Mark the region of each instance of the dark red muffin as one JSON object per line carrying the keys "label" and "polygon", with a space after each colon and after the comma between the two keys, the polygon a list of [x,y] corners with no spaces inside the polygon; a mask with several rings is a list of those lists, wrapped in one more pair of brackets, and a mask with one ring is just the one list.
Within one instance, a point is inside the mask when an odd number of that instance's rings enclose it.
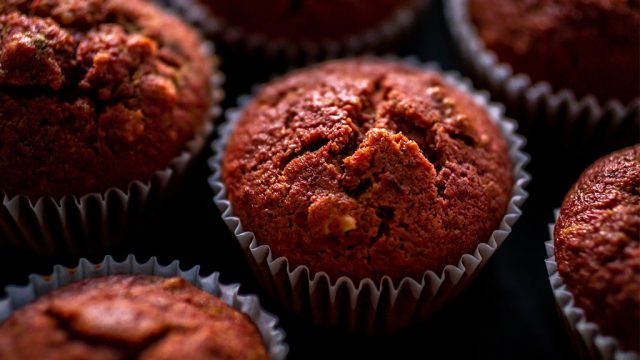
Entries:
{"label": "dark red muffin", "polygon": [[623,347],[628,350],[640,351],[640,150],[640,144],[611,154],[598,160],[584,172],[565,198],[554,231],[554,250],[558,271],[575,299],[575,304],[585,310],[587,319],[598,324],[605,335],[612,335],[618,339]]}
{"label": "dark red muffin", "polygon": [[0,326],[0,358],[7,359],[166,359],[268,359],[267,352],[257,328],[246,315],[239,312],[214,296],[198,289],[181,278],[164,278],[140,276],[111,276],[80,281],[52,292],[17,311]]}
{"label": "dark red muffin", "polygon": [[356,0],[276,0],[272,1],[254,0],[233,1],[223,0],[198,0],[203,4],[208,7],[213,15],[227,25],[239,28],[250,33],[261,34],[273,38],[283,38],[294,41],[301,41],[336,40],[347,36],[354,35],[383,24],[385,20],[391,19],[394,13],[410,5],[414,7],[422,0],[370,0],[366,1]]}
{"label": "dark red muffin", "polygon": [[35,198],[47,195],[58,197],[104,191],[111,187],[125,188],[133,180],[147,181],[155,171],[165,169],[205,120],[210,103],[208,81],[210,77],[212,62],[202,50],[200,39],[195,31],[175,17],[146,1],[138,0],[51,0],[42,1],[9,0],[0,3],[0,190],[12,195],[20,194]]}
{"label": "dark red muffin", "polygon": [[497,228],[509,201],[512,184],[511,168],[505,139],[486,111],[467,94],[449,84],[437,73],[394,62],[365,58],[329,62],[292,73],[265,86],[245,108],[227,146],[223,161],[222,177],[235,212],[247,230],[254,232],[259,243],[269,245],[275,256],[285,256],[293,266],[306,265],[313,272],[323,271],[334,277],[345,275],[355,280],[366,278],[379,279],[386,274],[395,280],[408,276],[420,278],[426,270],[441,271],[445,265],[457,263],[463,254],[471,252]]}
{"label": "dark red muffin", "polygon": [[510,64],[515,72],[529,75],[533,81],[547,81],[557,90],[564,88],[572,89],[578,96],[593,94],[602,100],[613,98],[627,102],[640,95],[640,18],[640,7],[637,1],[615,0],[537,0],[525,1],[503,0],[468,0],[470,16],[484,44],[496,53],[500,61]]}

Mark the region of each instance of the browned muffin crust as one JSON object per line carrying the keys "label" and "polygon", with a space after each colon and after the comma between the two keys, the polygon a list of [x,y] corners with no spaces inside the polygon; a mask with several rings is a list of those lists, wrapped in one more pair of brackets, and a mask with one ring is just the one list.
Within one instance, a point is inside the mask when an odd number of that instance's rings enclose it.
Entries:
{"label": "browned muffin crust", "polygon": [[312,41],[323,40],[336,40],[349,35],[355,35],[380,25],[387,19],[391,19],[395,12],[411,4],[416,4],[419,0],[278,0],[271,1],[255,0],[232,1],[225,0],[200,0],[200,2],[209,7],[213,15],[229,25],[240,28],[251,33],[261,34],[271,37],[278,37],[296,41],[308,40]]}
{"label": "browned muffin crust", "polygon": [[164,169],[203,122],[210,104],[208,84],[212,63],[201,50],[201,43],[197,33],[173,16],[142,0],[10,0],[0,2],[0,189],[11,195],[23,194],[33,198],[46,195],[58,197],[68,194],[80,195],[113,187],[125,188],[133,180],[146,181],[155,171]]}
{"label": "browned muffin crust", "polygon": [[268,358],[264,344],[256,327],[247,316],[232,308],[216,297],[198,289],[182,278],[164,278],[149,276],[110,276],[73,283],[41,298],[17,311],[0,326],[0,359],[110,359],[264,359]]}
{"label": "browned muffin crust", "polygon": [[487,47],[496,52],[499,59],[511,65],[516,72],[528,74],[533,80],[550,82],[555,89],[566,88],[574,90],[578,96],[594,94],[601,100],[615,98],[627,102],[640,95],[640,18],[640,6],[637,1],[619,0],[540,0],[524,1],[502,0],[469,0],[470,15],[478,30],[480,36]]}
{"label": "browned muffin crust", "polygon": [[598,160],[584,172],[565,198],[554,230],[555,244],[555,255],[559,273],[574,297],[576,305],[584,309],[588,320],[598,323],[604,333],[615,336],[626,349],[640,351],[640,144],[611,154]]}
{"label": "browned muffin crust", "polygon": [[365,58],[330,62],[293,73],[265,86],[245,109],[227,147],[223,162],[223,178],[230,201],[246,229],[254,232],[259,243],[269,245],[276,256],[286,256],[293,266],[306,265],[313,272],[324,271],[333,277],[345,275],[353,279],[390,277],[397,280],[406,276],[421,277],[426,270],[441,271],[445,265],[457,263],[462,255],[471,251],[497,227],[506,209],[511,190],[512,180],[506,143],[500,131],[485,111],[466,94],[446,83],[439,74],[392,62]]}

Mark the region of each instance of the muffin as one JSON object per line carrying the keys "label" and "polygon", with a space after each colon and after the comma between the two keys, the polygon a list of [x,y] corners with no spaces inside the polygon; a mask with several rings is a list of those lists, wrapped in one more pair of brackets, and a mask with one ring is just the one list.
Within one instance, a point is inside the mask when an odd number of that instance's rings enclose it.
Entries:
{"label": "muffin", "polygon": [[270,66],[285,69],[290,68],[292,64],[302,64],[324,59],[367,52],[388,50],[397,47],[417,18],[420,11],[429,0],[373,0],[366,2],[355,0],[334,0],[290,1],[286,0],[264,1],[255,0],[237,1],[211,0],[169,0],[170,4],[180,9],[183,16],[206,30],[209,36],[215,40],[225,57],[232,59],[234,63],[240,61],[245,66],[254,67],[251,61],[242,62],[246,57],[264,62]]}
{"label": "muffin", "polygon": [[0,2],[0,175],[0,246],[10,245],[45,255],[77,256],[97,253],[127,239],[134,229],[148,220],[179,187],[181,180],[213,127],[211,119],[218,109],[221,91],[212,47],[183,22],[149,2],[140,0],[74,1],[51,0],[43,1],[10,0]]}
{"label": "muffin", "polygon": [[285,257],[292,266],[308,266],[310,273],[325,272],[332,278],[346,276],[355,282],[367,278],[376,282],[386,275],[396,282],[405,277],[421,279],[427,269],[439,273],[446,265],[456,263],[462,255],[471,252],[497,228],[507,208],[513,183],[506,141],[486,111],[468,95],[448,83],[436,72],[426,71],[397,62],[363,58],[329,62],[292,73],[265,86],[245,108],[226,148],[222,165],[222,178],[229,200],[245,229],[253,232],[258,242],[269,246],[275,257]]}
{"label": "muffin", "polygon": [[[502,108],[489,102],[487,94],[475,91],[467,80],[454,73],[441,74],[435,65],[367,58],[330,62],[294,72],[264,86],[251,97],[239,97],[239,108],[226,111],[227,123],[220,126],[209,164],[213,172],[209,180],[216,206],[243,250],[251,270],[265,290],[291,312],[317,325],[354,333],[389,334],[426,319],[470,283],[510,233],[521,212],[520,207],[528,195],[524,188],[530,177],[523,168],[529,159],[521,150],[526,140],[515,133],[515,122],[504,117]],[[476,215],[490,223],[496,212],[500,212],[498,224],[478,243],[463,230],[468,225],[481,232],[485,226],[462,218]],[[428,238],[426,230],[416,226],[426,219],[434,219],[425,225],[428,230],[439,231],[440,220],[459,236],[453,244],[449,233],[440,239]],[[270,233],[261,228],[264,218],[282,225]],[[485,187],[494,198],[481,200],[474,183]],[[466,200],[485,208],[486,214],[465,208]],[[501,187],[509,181],[505,208],[501,208]],[[473,249],[454,259],[453,253],[467,246]],[[449,255],[454,260],[440,269],[436,268]],[[461,213],[443,212],[443,203]],[[432,256],[425,255],[424,247],[434,251]],[[473,160],[466,156],[475,153]]]}
{"label": "muffin", "polygon": [[578,307],[584,310],[587,320],[598,324],[603,334],[615,337],[623,349],[639,352],[640,325],[640,144],[615,152],[598,160],[584,172],[566,196],[554,229],[554,251],[557,270]]}
{"label": "muffin", "polygon": [[524,1],[504,0],[497,1],[481,0],[468,0],[470,18],[485,46],[496,53],[499,60],[512,66],[514,72],[527,74],[535,82],[542,81],[549,82],[555,90],[569,88],[580,97],[591,94],[604,101],[614,98],[626,103],[640,95],[640,8],[637,3],[623,0]]}
{"label": "muffin", "polygon": [[212,61],[202,50],[202,43],[196,32],[178,19],[147,1],[135,0],[56,0],[40,1],[10,0],[0,3],[0,175],[0,189],[9,196],[24,195],[33,200],[45,196],[60,198],[66,195],[80,196],[89,193],[100,193],[114,187],[124,189],[135,179],[146,183],[155,172],[166,169],[205,122],[211,105],[209,81],[212,74]]}
{"label": "muffin", "polygon": [[273,1],[267,2],[258,0],[237,2],[221,0],[199,0],[210,9],[212,14],[226,24],[243,30],[249,33],[263,34],[268,37],[275,38],[284,38],[295,42],[304,41],[334,40],[356,34],[385,22],[391,14],[410,5],[416,4],[419,0],[376,0],[365,2],[354,0],[336,0],[324,1],[320,0],[306,1]]}
{"label": "muffin", "polygon": [[198,289],[180,277],[166,278],[143,275],[114,275],[80,281],[58,289],[15,312],[0,327],[0,357],[8,359],[44,358],[67,359],[241,359],[267,359],[267,352],[257,328],[247,316],[234,309],[216,297]]}

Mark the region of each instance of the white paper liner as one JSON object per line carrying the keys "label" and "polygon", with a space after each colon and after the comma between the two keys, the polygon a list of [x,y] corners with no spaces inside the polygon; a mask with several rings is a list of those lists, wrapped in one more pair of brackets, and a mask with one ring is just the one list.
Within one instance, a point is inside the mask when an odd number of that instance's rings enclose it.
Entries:
{"label": "white paper liner", "polygon": [[[269,246],[259,244],[252,232],[244,231],[240,219],[234,215],[233,209],[226,196],[226,188],[221,179],[221,164],[227,141],[241,114],[241,109],[252,99],[247,95],[238,100],[239,108],[226,111],[227,122],[218,128],[219,138],[211,144],[215,155],[208,161],[213,173],[208,182],[214,191],[214,201],[221,213],[224,221],[236,237],[254,274],[269,293],[298,315],[324,327],[339,328],[351,332],[375,334],[392,332],[427,318],[448,300],[465,288],[509,234],[513,225],[521,214],[520,208],[529,194],[523,188],[531,178],[524,168],[530,157],[521,151],[526,139],[515,133],[517,125],[514,121],[504,117],[502,107],[488,102],[488,94],[474,90],[469,81],[454,73],[444,73],[444,77],[449,83],[473,95],[475,101],[487,109],[492,119],[498,124],[508,143],[514,182],[507,210],[500,224],[487,241],[478,245],[473,253],[463,255],[457,264],[447,265],[440,274],[427,270],[419,281],[407,276],[396,284],[386,275],[377,283],[368,278],[356,283],[344,276],[332,280],[324,271],[312,274],[306,266],[292,267],[285,257],[274,258]],[[405,59],[407,63],[426,69],[440,71],[436,64],[421,64],[413,59]]]}
{"label": "white paper liner", "polygon": [[145,182],[137,180],[130,182],[126,189],[112,187],[101,193],[91,193],[81,196],[67,195],[58,200],[47,195],[33,200],[24,195],[9,196],[0,189],[0,246],[8,245],[44,255],[71,255],[96,253],[120,242],[126,238],[128,230],[135,224],[140,223],[179,188],[181,179],[203,147],[213,130],[214,119],[221,114],[220,103],[224,95],[222,89],[223,75],[219,72],[214,45],[204,41],[202,50],[213,62],[212,74],[209,80],[211,102],[211,106],[202,125],[196,131],[193,138],[186,143],[182,152],[170,161],[166,169],[157,171]]}
{"label": "white paper liner", "polygon": [[210,9],[198,0],[164,0],[178,9],[179,13],[186,19],[204,30],[209,37],[222,42],[249,54],[255,54],[271,60],[279,59],[284,60],[288,63],[308,63],[320,60],[366,53],[387,48],[410,29],[415,22],[421,9],[429,5],[431,0],[416,0],[408,3],[402,8],[391,14],[388,19],[374,27],[352,35],[333,40],[295,42],[284,38],[276,38],[257,33],[249,32],[237,27],[229,26],[213,14]]}
{"label": "white paper liner", "polygon": [[[606,360],[640,360],[640,354],[622,349],[619,343],[614,337],[605,335],[601,331],[599,326],[595,323],[587,320],[584,310],[576,305],[572,294],[567,288],[562,278],[558,272],[554,254],[554,228],[555,224],[549,224],[549,232],[551,240],[545,242],[546,253],[548,257],[545,261],[550,283],[559,312],[566,326],[573,338],[575,344],[583,358],[599,359]],[[559,215],[560,209],[555,209],[554,213],[556,221]]]}
{"label": "white paper liner", "polygon": [[[561,128],[565,130],[567,137],[577,141],[584,141],[595,135],[592,131],[598,123],[604,122],[606,129],[617,129],[624,128],[634,130],[637,134],[640,121],[640,95],[627,104],[623,104],[620,100],[612,99],[605,102],[600,101],[593,95],[579,97],[570,89],[553,89],[550,83],[544,81],[534,82],[526,74],[516,73],[510,65],[499,60],[494,52],[486,48],[470,18],[468,11],[468,0],[447,0],[445,4],[445,16],[464,61],[469,67],[475,81],[488,89],[494,97],[504,102],[510,112],[517,112],[522,126],[526,128],[542,125],[546,128]],[[615,134],[606,133],[604,139],[599,136],[599,141],[611,141]],[[586,129],[576,133],[574,129]]]}
{"label": "white paper liner", "polygon": [[277,328],[278,318],[263,309],[256,295],[239,295],[240,283],[226,285],[219,282],[220,273],[216,272],[208,276],[204,277],[199,274],[200,267],[196,266],[188,270],[181,270],[177,259],[166,266],[160,265],[155,257],[151,257],[146,263],[139,263],[133,255],[129,255],[123,262],[118,262],[110,256],[106,256],[102,262],[94,264],[83,258],[75,268],[67,268],[60,265],[54,266],[53,273],[48,276],[44,276],[33,274],[29,276],[29,284],[25,286],[8,286],[6,290],[7,296],[0,300],[0,322],[4,321],[16,310],[32,302],[38,298],[71,283],[86,279],[120,274],[125,275],[150,275],[164,277],[182,277],[198,288],[219,298],[232,307],[246,314],[256,325],[259,330],[271,360],[285,359],[289,350],[288,345],[284,342],[285,333],[282,329]]}

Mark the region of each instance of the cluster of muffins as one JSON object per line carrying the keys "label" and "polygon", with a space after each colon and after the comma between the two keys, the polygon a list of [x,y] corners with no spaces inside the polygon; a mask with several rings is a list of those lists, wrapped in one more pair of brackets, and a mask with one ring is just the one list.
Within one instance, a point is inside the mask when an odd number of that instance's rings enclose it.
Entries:
{"label": "cluster of muffins", "polygon": [[593,358],[639,357],[640,259],[639,189],[640,167],[639,147],[640,115],[640,10],[637,3],[626,1],[512,1],[456,0],[447,3],[450,27],[475,79],[491,90],[493,95],[504,101],[512,114],[516,114],[532,134],[561,133],[561,141],[576,149],[572,156],[587,154],[590,160],[621,147],[632,146],[605,156],[586,169],[566,196],[556,221],[548,262],[554,294],[564,316],[582,349]]}
{"label": "cluster of muffins", "polygon": [[[11,243],[46,255],[70,256],[90,248],[104,251],[115,244],[111,233],[130,222],[139,213],[150,212],[176,186],[211,131],[221,91],[213,47],[200,36],[198,31],[165,9],[145,0],[99,0],[41,1],[11,0],[0,3],[0,193],[3,203],[0,212],[0,244]],[[264,311],[254,297],[238,296],[238,286],[219,285],[216,274],[206,278],[198,276],[198,269],[180,272],[177,263],[165,268],[154,262],[139,264],[131,257],[121,264],[109,258],[97,265],[83,260],[77,269],[56,268],[52,277],[32,277],[30,285],[17,291],[8,290],[8,297],[0,301],[0,359],[54,358],[59,359],[283,359],[287,352],[282,331],[276,328],[277,319]]]}
{"label": "cluster of muffins", "polygon": [[489,89],[492,95],[504,102],[510,114],[516,115],[527,133],[547,139],[552,132],[570,153],[566,161],[582,156],[591,161],[615,149],[630,146],[601,158],[587,169],[566,196],[559,213],[547,262],[554,294],[565,319],[585,353],[593,358],[637,358],[640,316],[639,277],[640,254],[638,248],[640,237],[638,200],[640,112],[640,9],[636,2],[588,0],[558,1],[518,1],[455,0],[445,3],[448,22],[464,60],[476,81]]}
{"label": "cluster of muffins", "polygon": [[[211,184],[223,219],[237,238],[259,283],[286,308],[318,325],[369,334],[393,332],[427,318],[466,287],[510,233],[527,196],[524,142],[501,108],[458,76],[405,60],[361,57],[328,61],[288,73],[268,83],[230,110],[214,144]],[[212,128],[221,91],[212,46],[198,34],[200,30],[218,41],[262,48],[263,53],[284,53],[293,64],[295,55],[316,58],[379,49],[411,24],[424,0],[253,1],[165,0],[183,19],[146,0],[11,0],[0,3],[0,200],[0,241],[50,254],[71,253],[105,237],[157,204],[179,181]],[[223,287],[213,278],[132,260],[117,264],[109,258],[99,265],[83,261],[78,269],[64,269],[0,300],[0,358],[180,359],[185,358],[267,359],[285,357],[288,352],[276,320],[253,301],[240,299],[236,287]],[[529,114],[574,117],[591,122],[612,118],[612,127],[631,117],[640,92],[640,32],[640,10],[635,2],[594,0],[557,1],[457,0],[446,3],[454,34],[476,76],[495,94],[516,100]],[[640,304],[640,144],[604,157],[586,170],[565,199],[554,232],[554,260],[557,264],[556,296],[566,289],[577,307],[624,351],[638,352]],[[598,99],[590,112],[582,111],[589,98]],[[571,95],[556,99],[559,88]],[[541,102],[549,112],[535,110]],[[51,285],[51,278],[67,280]],[[557,112],[566,103],[569,111]]]}

